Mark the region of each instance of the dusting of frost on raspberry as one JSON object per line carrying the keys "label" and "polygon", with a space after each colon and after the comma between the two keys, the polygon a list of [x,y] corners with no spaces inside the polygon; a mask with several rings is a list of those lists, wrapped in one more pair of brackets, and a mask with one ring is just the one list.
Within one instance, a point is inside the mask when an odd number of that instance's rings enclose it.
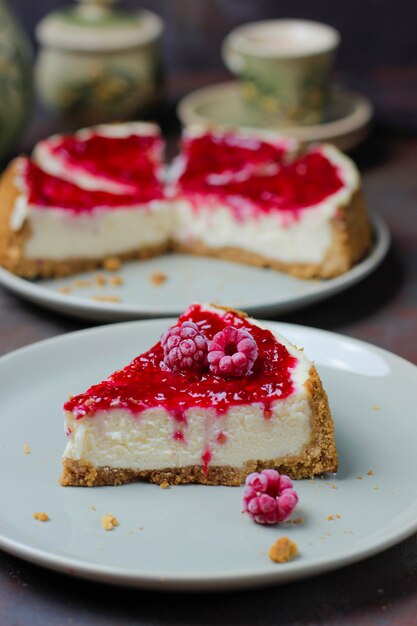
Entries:
{"label": "dusting of frost on raspberry", "polygon": [[259,473],[255,472],[247,476],[245,486],[243,493],[243,510],[248,513],[256,523],[274,525],[287,519],[291,514],[295,508],[298,502],[298,496],[289,477],[285,475],[280,475],[275,469],[266,469]]}
{"label": "dusting of frost on raspberry", "polygon": [[208,359],[210,370],[213,374],[225,377],[241,377],[249,374],[258,355],[258,350],[256,342],[250,333],[243,329],[238,329],[232,326],[228,326],[216,334],[208,346]]}
{"label": "dusting of frost on raspberry", "polygon": [[165,334],[161,337],[161,344],[164,350],[164,363],[171,371],[202,370],[207,364],[207,340],[196,324],[190,321],[186,321],[168,329]]}

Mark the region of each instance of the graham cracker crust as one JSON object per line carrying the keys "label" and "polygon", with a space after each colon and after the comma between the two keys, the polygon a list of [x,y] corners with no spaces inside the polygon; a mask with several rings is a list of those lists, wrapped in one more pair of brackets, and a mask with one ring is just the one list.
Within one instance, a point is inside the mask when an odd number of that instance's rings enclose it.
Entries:
{"label": "graham cracker crust", "polygon": [[281,473],[287,474],[293,479],[311,478],[325,472],[337,472],[338,461],[334,435],[334,426],[327,397],[316,369],[312,365],[305,386],[309,394],[312,413],[312,438],[300,455],[290,456],[267,460],[248,460],[243,467],[219,466],[209,466],[207,474],[203,472],[201,464],[178,468],[166,468],[154,470],[137,470],[125,468],[97,467],[86,461],[63,458],[63,470],[60,481],[62,486],[81,486],[86,487],[119,485],[139,481],[146,481],[158,484],[168,483],[170,485],[195,483],[207,485],[239,486],[243,484],[247,475],[252,472],[273,467]]}

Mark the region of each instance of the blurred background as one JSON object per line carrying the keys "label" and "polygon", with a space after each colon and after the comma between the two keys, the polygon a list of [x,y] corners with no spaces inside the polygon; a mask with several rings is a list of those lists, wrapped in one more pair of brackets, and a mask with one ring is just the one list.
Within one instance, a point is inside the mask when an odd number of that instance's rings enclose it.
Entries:
{"label": "blurred background", "polygon": [[[166,68],[173,71],[199,70],[203,68],[209,70],[219,70],[223,68],[220,52],[220,44],[229,31],[242,22],[272,18],[293,17],[318,20],[334,26],[342,34],[342,41],[338,56],[338,68],[358,74],[374,73],[388,64],[392,66],[411,66],[417,62],[417,2],[413,0],[169,0],[126,0],[118,6],[130,8],[147,8],[159,14],[165,22],[163,45]],[[74,4],[64,0],[12,0],[11,5],[16,15],[32,38],[35,24],[48,12],[58,7]]]}
{"label": "blurred background", "polygon": [[[361,91],[370,97],[376,108],[376,121],[407,130],[417,130],[417,2],[412,0],[294,0],[164,0],[126,0],[117,4],[122,8],[148,8],[161,16],[165,24],[162,43],[164,65],[167,72],[167,97],[178,98],[189,85],[181,82],[185,76],[197,75],[197,86],[229,77],[220,56],[220,45],[227,33],[239,23],[260,19],[295,17],[323,21],[338,29],[342,37],[336,64],[336,78],[345,85]],[[35,25],[45,14],[56,8],[75,3],[63,0],[14,0],[9,4],[36,47],[33,34]]]}

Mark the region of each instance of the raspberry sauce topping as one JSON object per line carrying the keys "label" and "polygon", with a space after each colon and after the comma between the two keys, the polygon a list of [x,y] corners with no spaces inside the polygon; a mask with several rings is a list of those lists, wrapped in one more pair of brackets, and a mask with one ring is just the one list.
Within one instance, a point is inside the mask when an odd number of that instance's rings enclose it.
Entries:
{"label": "raspberry sauce topping", "polygon": [[97,134],[93,134],[87,139],[81,139],[76,135],[61,135],[59,142],[51,145],[49,149],[52,155],[58,157],[69,167],[81,170],[90,174],[138,188],[147,180],[153,177],[155,166],[159,166],[162,159],[162,141],[158,135],[133,135],[122,137],[114,137]]}
{"label": "raspberry sauce topping", "polygon": [[243,378],[226,378],[213,374],[208,368],[202,371],[194,369],[176,372],[167,369],[164,363],[164,350],[161,342],[135,359],[125,368],[113,374],[103,382],[72,398],[64,406],[65,410],[72,411],[76,419],[94,415],[97,411],[117,408],[126,409],[137,415],[149,408],[162,407],[180,424],[186,424],[186,410],[197,407],[214,409],[220,416],[231,407],[245,404],[260,403],[267,415],[275,401],[288,397],[293,391],[291,372],[297,361],[282,344],[278,343],[272,332],[252,324],[245,318],[232,311],[220,314],[214,310],[208,310],[199,305],[192,305],[184,315],[179,318],[179,325],[187,321],[193,322],[210,341],[228,326],[247,331],[252,336],[258,347],[258,354],[249,375]]}
{"label": "raspberry sauce topping", "polygon": [[101,207],[112,208],[120,208],[145,203],[163,198],[163,188],[155,174],[143,175],[142,183],[130,194],[113,194],[108,192],[85,190],[72,183],[47,173],[32,161],[28,161],[25,171],[25,181],[28,193],[28,202],[44,208],[56,207],[78,213],[84,213],[91,212]]}
{"label": "raspberry sauce topping", "polygon": [[222,134],[204,134],[200,136],[191,138],[185,138],[183,142],[183,148],[188,159],[187,168],[181,179],[181,183],[186,186],[194,181],[195,185],[199,181],[203,182],[207,174],[228,174],[245,171],[253,171],[272,164],[281,164],[286,151],[286,146],[284,142],[275,144],[262,141],[254,137],[242,136],[229,132]]}
{"label": "raspberry sauce topping", "polygon": [[[179,192],[189,198],[197,211],[199,201],[206,200],[205,205],[216,202],[229,206],[237,220],[242,220],[248,214],[259,215],[277,211],[284,211],[295,216],[301,210],[315,205],[341,189],[344,184],[339,171],[319,148],[311,151],[289,162],[284,160],[284,152],[273,154],[274,146],[269,146],[270,152],[264,147],[269,145],[259,142],[259,155],[250,161],[253,167],[249,171],[245,163],[247,150],[234,143],[229,146],[228,152],[221,143],[210,141],[208,135],[190,141],[186,152],[188,159],[186,168],[178,182]],[[218,176],[220,172],[224,173],[232,170],[235,174],[228,176]]]}

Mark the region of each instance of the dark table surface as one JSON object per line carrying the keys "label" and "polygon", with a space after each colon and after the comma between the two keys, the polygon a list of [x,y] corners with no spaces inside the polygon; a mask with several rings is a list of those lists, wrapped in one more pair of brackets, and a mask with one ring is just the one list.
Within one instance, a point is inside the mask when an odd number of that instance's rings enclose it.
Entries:
{"label": "dark table surface", "polygon": [[[325,624],[329,626],[355,624],[372,626],[417,624],[417,536],[413,536],[392,549],[352,566],[318,577],[284,586],[259,590],[219,594],[168,594],[107,587],[54,573],[0,552],[0,626],[73,624],[78,625],[112,625],[263,624]],[[415,69],[402,73],[387,69],[366,81],[366,89],[377,104],[376,126],[367,141],[352,154],[363,175],[363,186],[369,207],[383,216],[391,231],[393,243],[387,258],[375,272],[361,283],[319,305],[281,318],[285,321],[327,329],[376,344],[417,364],[417,143],[415,120],[410,114],[415,96],[410,96]],[[35,307],[0,289],[0,353],[5,353],[30,343],[85,327],[89,324]],[[44,116],[35,116],[25,136],[23,147],[29,149],[35,140],[55,130],[54,124]],[[169,86],[170,101],[199,84],[208,83],[219,77],[189,76],[175,79]],[[177,132],[170,103],[161,114],[163,122],[171,134]]]}

